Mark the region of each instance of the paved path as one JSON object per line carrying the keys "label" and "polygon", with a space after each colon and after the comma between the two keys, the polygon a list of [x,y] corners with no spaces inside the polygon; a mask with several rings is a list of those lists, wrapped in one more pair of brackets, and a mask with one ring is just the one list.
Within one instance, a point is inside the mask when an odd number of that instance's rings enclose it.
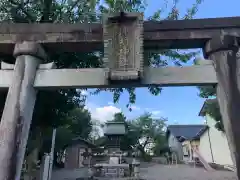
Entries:
{"label": "paved path", "polygon": [[152,164],[148,167],[144,165],[146,167],[141,167],[140,172],[142,178],[149,180],[237,180],[235,173],[228,171],[221,171],[207,172],[205,169],[201,168],[196,168],[185,165],[170,166],[157,164]]}

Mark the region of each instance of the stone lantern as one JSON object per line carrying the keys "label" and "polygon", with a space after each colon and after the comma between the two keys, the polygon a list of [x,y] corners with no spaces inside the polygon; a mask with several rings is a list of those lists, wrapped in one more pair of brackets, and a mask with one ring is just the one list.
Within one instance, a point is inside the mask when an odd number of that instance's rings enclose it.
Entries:
{"label": "stone lantern", "polygon": [[105,125],[105,130],[104,134],[107,138],[107,146],[109,153],[115,153],[120,152],[120,145],[121,137],[123,137],[124,136],[126,132],[125,125],[123,122],[107,122]]}

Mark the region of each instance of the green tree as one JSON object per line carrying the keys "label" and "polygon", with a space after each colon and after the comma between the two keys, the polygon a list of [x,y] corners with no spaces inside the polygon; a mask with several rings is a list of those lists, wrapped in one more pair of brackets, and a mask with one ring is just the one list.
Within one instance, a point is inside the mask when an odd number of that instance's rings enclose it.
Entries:
{"label": "green tree", "polygon": [[116,113],[115,112],[114,117],[112,121],[115,122],[121,122],[126,123],[126,117],[121,111],[120,113]]}
{"label": "green tree", "polygon": [[[62,156],[65,149],[65,146],[71,143],[72,139],[75,138],[80,137],[84,139],[90,139],[90,134],[92,130],[92,125],[91,116],[89,111],[83,108],[76,108],[71,111],[66,119],[67,123],[63,126],[57,128],[56,140],[55,145],[55,155],[56,157],[60,157]],[[45,146],[42,147],[45,148],[42,152],[48,152],[50,151],[51,141],[51,136],[47,136],[45,139]],[[55,161],[55,165],[56,164],[60,162]],[[59,158],[55,158],[56,161]]]}
{"label": "green tree", "polygon": [[[224,132],[224,127],[222,117],[220,112],[220,108],[217,100],[215,101],[207,101],[205,109],[206,113],[210,115],[216,122],[215,127],[220,131]],[[216,98],[216,86],[204,86],[202,87],[198,87],[200,91],[199,96],[203,98]]]}
{"label": "green tree", "polygon": [[82,108],[75,108],[77,109],[73,109],[69,114],[69,115],[66,120],[69,121],[65,124],[68,124],[68,128],[72,130],[71,131],[74,136],[78,136],[84,138],[84,139],[88,139],[90,134],[92,130],[92,125],[91,116],[90,112],[86,109]]}
{"label": "green tree", "polygon": [[166,137],[165,138],[165,134],[166,133],[162,132],[156,136],[154,140],[154,144],[155,143],[153,148],[152,149],[152,150],[154,154],[154,155],[159,156],[161,156],[163,154],[163,150],[164,150],[168,147],[168,143]]}
{"label": "green tree", "polygon": [[152,114],[150,113],[145,113],[132,122],[136,129],[135,131],[140,132],[139,135],[138,143],[136,145],[137,148],[141,153],[143,157],[147,155],[146,149],[148,145],[152,145],[153,150],[154,148],[154,147],[158,146],[162,146],[161,145],[160,139],[163,139],[165,135],[164,128],[166,127],[165,122],[166,124],[167,119],[163,117],[157,118],[152,117]]}
{"label": "green tree", "polygon": [[[64,155],[65,146],[71,143],[72,139],[78,137],[80,137],[84,139],[89,139],[90,134],[92,130],[92,125],[91,116],[88,110],[87,110],[82,107],[78,108],[75,108],[69,112],[67,118],[63,121],[67,122],[63,125],[58,127],[57,130],[55,143],[54,156],[55,156],[54,161],[55,159],[54,165],[57,166],[61,165],[61,162],[57,161]],[[44,134],[40,138],[35,136],[31,134],[28,140],[27,153],[27,164],[31,164],[33,165],[29,167],[28,172],[29,172],[36,166],[34,166],[38,159],[42,157],[45,153],[50,152],[51,148],[52,134],[53,129],[51,127],[47,127],[49,128],[44,129]],[[29,132],[32,133],[33,131]]]}

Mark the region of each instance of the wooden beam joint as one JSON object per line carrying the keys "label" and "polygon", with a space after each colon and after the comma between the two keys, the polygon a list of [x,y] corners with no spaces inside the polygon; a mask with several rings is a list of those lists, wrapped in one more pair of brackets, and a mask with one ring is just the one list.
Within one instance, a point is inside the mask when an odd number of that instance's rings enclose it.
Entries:
{"label": "wooden beam joint", "polygon": [[23,55],[29,55],[37,58],[42,60],[46,60],[47,59],[47,55],[43,49],[38,43],[28,41],[24,41],[21,43],[16,43],[15,46],[13,54],[16,57]]}
{"label": "wooden beam joint", "polygon": [[229,35],[219,34],[219,35],[214,37],[207,42],[205,47],[204,49],[204,53],[207,59],[211,54],[212,54],[223,51],[234,50],[238,49],[239,45],[239,37],[237,36]]}

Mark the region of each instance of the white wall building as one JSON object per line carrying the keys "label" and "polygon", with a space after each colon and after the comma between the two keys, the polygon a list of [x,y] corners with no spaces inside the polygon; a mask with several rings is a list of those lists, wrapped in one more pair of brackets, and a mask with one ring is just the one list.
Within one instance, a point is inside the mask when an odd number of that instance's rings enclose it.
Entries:
{"label": "white wall building", "polygon": [[210,163],[214,163],[224,165],[233,165],[233,163],[228,143],[226,136],[224,132],[220,131],[215,127],[216,121],[207,114],[204,109],[206,105],[207,101],[215,101],[213,100],[206,100],[199,114],[201,116],[205,117],[205,123],[208,127],[205,131],[200,137],[200,143],[199,150],[201,154],[206,161]]}
{"label": "white wall building", "polygon": [[[233,161],[231,155],[229,145],[225,133],[217,129],[215,126],[217,122],[206,113],[206,107],[208,102],[212,102],[217,101],[214,99],[207,99],[204,103],[198,116],[204,116],[205,120],[204,124],[200,125],[169,125],[167,129],[168,144],[178,155],[180,160],[191,160],[191,157],[194,151],[193,150],[196,146],[200,155],[204,160],[204,162],[211,163],[215,163],[221,165],[228,165],[233,166]],[[189,147],[186,149],[184,148]]]}

